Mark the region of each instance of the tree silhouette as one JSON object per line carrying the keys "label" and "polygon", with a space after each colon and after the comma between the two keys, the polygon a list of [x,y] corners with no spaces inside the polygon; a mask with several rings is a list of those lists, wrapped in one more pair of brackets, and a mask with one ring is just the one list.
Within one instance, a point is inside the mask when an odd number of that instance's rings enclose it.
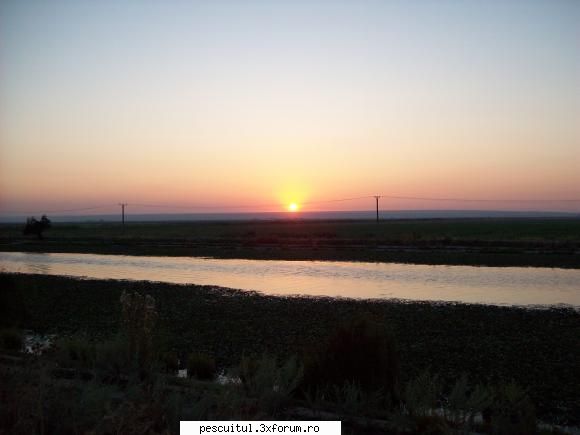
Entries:
{"label": "tree silhouette", "polygon": [[37,235],[38,239],[43,239],[42,232],[47,229],[51,227],[51,221],[44,214],[39,221],[34,217],[27,218],[26,224],[23,230],[23,234],[26,235],[34,234]]}

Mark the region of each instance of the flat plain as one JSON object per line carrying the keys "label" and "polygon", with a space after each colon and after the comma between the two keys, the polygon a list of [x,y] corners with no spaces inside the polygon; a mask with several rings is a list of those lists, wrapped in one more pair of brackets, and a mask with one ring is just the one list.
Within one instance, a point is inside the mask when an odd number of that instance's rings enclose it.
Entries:
{"label": "flat plain", "polygon": [[45,241],[22,235],[22,224],[0,224],[0,251],[62,252],[170,256],[205,256],[219,258],[296,259],[402,262],[422,264],[458,264],[500,266],[526,266],[580,268],[580,219],[435,219],[367,221],[320,221],[293,219],[277,221],[125,223],[56,223],[45,233]]}

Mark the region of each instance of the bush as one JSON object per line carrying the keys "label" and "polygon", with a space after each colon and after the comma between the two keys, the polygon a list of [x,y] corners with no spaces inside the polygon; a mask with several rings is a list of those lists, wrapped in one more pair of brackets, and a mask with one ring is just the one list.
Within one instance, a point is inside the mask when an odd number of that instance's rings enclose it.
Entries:
{"label": "bush", "polygon": [[216,376],[216,366],[215,359],[208,355],[200,353],[193,353],[188,356],[187,363],[187,371],[188,377],[192,377],[201,380],[213,380]]}
{"label": "bush", "polygon": [[345,383],[341,387],[335,386],[333,391],[329,391],[326,395],[329,401],[337,405],[338,410],[349,415],[371,415],[381,411],[381,406],[383,399],[381,392],[374,392],[368,393],[361,390],[357,384],[349,383]]}
{"label": "bush", "polygon": [[23,300],[22,291],[18,287],[17,283],[12,276],[5,274],[0,274],[0,326],[5,327],[21,327],[25,325],[28,318],[27,310]]}
{"label": "bush", "polygon": [[437,375],[432,375],[429,371],[425,371],[415,378],[409,381],[405,387],[404,394],[404,402],[407,410],[412,417],[423,417],[432,416],[434,411],[437,407],[442,393],[442,383],[440,379]]}
{"label": "bush", "polygon": [[56,360],[61,367],[72,368],[72,367],[81,368],[92,368],[95,361],[95,346],[87,341],[88,340],[78,337],[71,337],[58,340],[55,346],[56,352]]}
{"label": "bush", "polygon": [[358,385],[365,392],[375,392],[380,390],[397,401],[399,394],[400,370],[399,354],[394,337],[382,327],[368,319],[363,317],[347,323],[340,327],[319,349],[309,353],[305,357],[305,366],[304,381],[302,385],[303,390],[329,389],[349,383]]}
{"label": "bush", "polygon": [[123,291],[120,300],[121,304],[122,320],[123,329],[127,339],[128,353],[130,358],[134,359],[138,367],[140,374],[144,375],[150,371],[153,358],[153,350],[152,335],[157,321],[158,315],[155,299],[149,295],[142,295],[136,292],[129,292]]}
{"label": "bush", "polygon": [[165,373],[174,374],[178,372],[179,368],[179,359],[177,353],[172,351],[167,351],[169,352],[164,352],[160,355],[159,360],[160,369]]}
{"label": "bush", "polygon": [[125,337],[119,335],[111,339],[103,342],[96,345],[95,366],[98,375],[103,381],[115,383],[121,382],[128,374],[135,370],[134,360],[129,358],[127,341]]}
{"label": "bush", "polygon": [[10,351],[21,351],[24,346],[24,337],[23,333],[19,330],[14,328],[9,328],[0,330],[0,348]]}
{"label": "bush", "polygon": [[301,382],[303,374],[303,369],[302,365],[298,363],[297,358],[292,357],[280,365],[275,357],[264,354],[259,358],[243,356],[239,368],[239,373],[246,395],[253,398],[257,399],[258,408],[267,415],[274,415],[279,408],[290,396]]}
{"label": "bush", "polygon": [[501,435],[531,435],[537,433],[537,423],[534,407],[525,390],[512,383],[495,388],[493,396],[493,404],[488,413],[492,416],[489,420],[491,427],[491,433]]}
{"label": "bush", "polygon": [[491,389],[483,385],[478,385],[472,388],[469,384],[467,375],[463,374],[456,382],[447,398],[444,407],[444,413],[447,419],[453,422],[455,427],[473,427],[477,415],[481,413],[493,403],[493,395]]}

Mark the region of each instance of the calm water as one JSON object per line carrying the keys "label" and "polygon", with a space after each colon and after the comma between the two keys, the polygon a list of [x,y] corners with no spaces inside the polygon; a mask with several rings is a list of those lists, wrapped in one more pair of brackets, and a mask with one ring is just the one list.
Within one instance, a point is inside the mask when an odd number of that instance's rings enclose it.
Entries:
{"label": "calm water", "polygon": [[580,307],[580,270],[510,267],[441,266],[383,263],[215,259],[183,257],[155,257],[56,253],[52,254],[0,252],[0,267],[2,271],[108,279],[123,279],[213,285],[249,290],[278,295],[317,295],[362,298],[390,298],[420,300],[433,300],[515,305],[547,305],[566,304]]}

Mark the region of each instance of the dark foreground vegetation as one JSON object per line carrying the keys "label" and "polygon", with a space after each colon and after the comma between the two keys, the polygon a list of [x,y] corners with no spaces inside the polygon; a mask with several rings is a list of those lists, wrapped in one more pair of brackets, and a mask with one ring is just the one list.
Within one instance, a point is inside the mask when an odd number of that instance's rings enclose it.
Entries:
{"label": "dark foreground vegetation", "polygon": [[55,224],[45,233],[45,241],[22,235],[22,224],[0,224],[0,251],[68,252],[113,254],[179,256],[211,256],[219,258],[296,259],[408,262],[426,264],[459,264],[502,266],[580,267],[580,219],[555,219],[451,219],[387,220],[376,223],[372,221],[308,221],[296,220],[261,222],[196,222],[128,223],[124,227],[119,223],[95,223]]}
{"label": "dark foreground vegetation", "polygon": [[[580,424],[580,314],[571,308],[529,309],[475,305],[366,301],[323,298],[280,298],[214,287],[186,286],[144,282],[81,280],[50,276],[0,274],[0,317],[4,326],[0,334],[0,433],[178,433],[179,419],[341,419],[349,433],[503,433],[507,434],[558,433],[558,429],[539,429],[536,419],[566,426]],[[57,335],[55,345],[41,355],[22,355],[23,330]],[[177,369],[189,369],[186,380],[175,376]],[[225,383],[214,382],[218,373],[229,373]]]}

